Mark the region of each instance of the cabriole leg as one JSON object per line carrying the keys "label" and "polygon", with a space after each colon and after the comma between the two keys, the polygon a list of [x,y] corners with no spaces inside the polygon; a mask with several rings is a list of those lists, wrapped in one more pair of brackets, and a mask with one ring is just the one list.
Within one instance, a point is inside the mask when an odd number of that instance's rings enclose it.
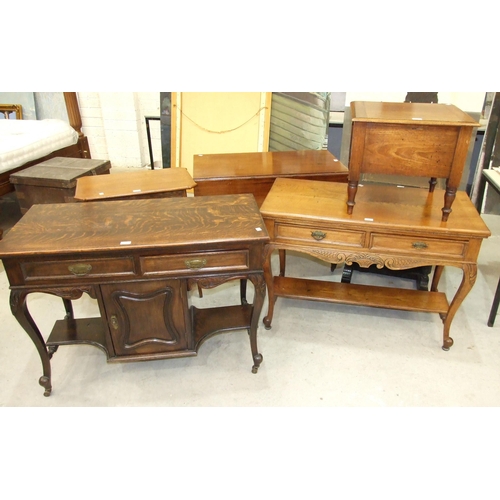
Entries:
{"label": "cabriole leg", "polygon": [[252,373],[256,374],[263,359],[262,355],[258,352],[257,337],[258,324],[264,301],[266,293],[266,286],[263,274],[259,274],[257,275],[251,275],[250,278],[255,290],[250,329],[250,338],[251,350],[254,363],[252,369]]}
{"label": "cabriole leg", "polygon": [[36,324],[30,314],[27,307],[26,300],[28,293],[24,291],[12,290],[10,296],[10,305],[12,313],[19,323],[28,334],[35,345],[40,357],[42,363],[43,373],[39,380],[40,385],[45,388],[44,396],[50,396],[52,390],[51,381],[51,372],[50,357],[44,340]]}

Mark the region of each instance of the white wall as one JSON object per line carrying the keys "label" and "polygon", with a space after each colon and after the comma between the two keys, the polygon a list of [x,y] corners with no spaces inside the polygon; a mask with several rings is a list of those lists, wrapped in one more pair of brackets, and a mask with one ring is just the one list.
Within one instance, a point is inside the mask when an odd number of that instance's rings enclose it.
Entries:
{"label": "white wall", "polygon": [[[150,164],[144,116],[160,116],[160,92],[78,92],[84,132],[88,137],[92,158],[110,160],[112,167],[119,168],[148,168]],[[439,103],[454,104],[467,113],[481,112],[485,96],[485,92],[438,92]],[[346,92],[346,107],[354,100],[386,101],[403,102],[407,92]],[[153,152],[153,160],[162,163],[160,121],[150,121]]]}
{"label": "white wall", "polygon": [[[119,168],[138,168],[149,167],[150,163],[146,133],[145,116],[160,116],[160,92],[78,92],[78,97],[82,119],[83,131],[88,137],[90,149],[93,158],[98,159],[110,160],[112,167]],[[152,141],[154,162],[161,159],[160,121],[150,121],[150,128]]]}

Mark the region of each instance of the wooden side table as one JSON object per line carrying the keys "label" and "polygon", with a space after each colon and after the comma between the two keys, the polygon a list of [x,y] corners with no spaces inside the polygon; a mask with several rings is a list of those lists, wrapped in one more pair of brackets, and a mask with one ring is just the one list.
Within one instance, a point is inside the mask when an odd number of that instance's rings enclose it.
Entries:
{"label": "wooden side table", "polygon": [[[365,185],[359,189],[360,204],[352,215],[347,214],[345,208],[347,194],[341,184],[291,179],[277,179],[260,209],[271,239],[266,251],[264,268],[268,292],[269,309],[264,321],[266,328],[271,327],[275,302],[278,296],[291,298],[404,310],[438,313],[443,321],[443,349],[448,350],[454,343],[449,334],[452,321],[458,309],[475,282],[477,273],[477,260],[483,238],[490,237],[490,232],[465,192],[458,192],[455,204],[456,215],[446,224],[442,224],[440,202],[421,188],[399,188],[395,186]],[[322,281],[281,275],[272,277],[271,255],[274,250],[292,250],[313,256],[329,263],[351,265],[354,261],[366,269],[373,265],[397,270],[423,266],[436,266],[430,291],[426,291]],[[463,270],[463,279],[453,298],[449,302],[445,293],[437,290],[444,266],[453,266]]]}
{"label": "wooden side table", "polygon": [[131,171],[117,172],[106,178],[102,177],[83,177],[78,180],[75,193],[75,200],[82,201],[114,200],[155,198],[186,197],[187,191],[196,185],[186,168],[167,168],[169,169]]}
{"label": "wooden side table", "polygon": [[447,179],[442,212],[442,220],[447,221],[460,182],[468,151],[473,129],[481,125],[454,105],[419,103],[402,103],[355,101],[351,102],[352,128],[349,169],[347,212],[352,215],[359,180],[362,173],[430,177],[430,192],[434,190],[437,178]]}
{"label": "wooden side table", "polygon": [[110,161],[94,159],[55,157],[11,175],[10,180],[14,186],[22,214],[25,214],[30,207],[35,204],[62,203],[74,202],[77,179],[84,177],[108,177],[100,174],[109,174],[111,167]]}

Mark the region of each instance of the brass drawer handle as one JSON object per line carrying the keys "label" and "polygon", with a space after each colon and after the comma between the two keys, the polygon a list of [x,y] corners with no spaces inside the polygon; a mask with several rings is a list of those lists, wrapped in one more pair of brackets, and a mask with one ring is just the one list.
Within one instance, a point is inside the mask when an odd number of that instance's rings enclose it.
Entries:
{"label": "brass drawer handle", "polygon": [[416,249],[425,249],[429,246],[424,242],[414,242],[413,244],[412,242],[412,247]]}
{"label": "brass drawer handle", "polygon": [[320,240],[324,239],[326,237],[326,233],[321,231],[313,231],[311,234],[311,235],[314,239],[319,241]]}
{"label": "brass drawer handle", "polygon": [[89,264],[73,264],[75,265],[70,265],[68,266],[68,270],[73,274],[77,276],[84,276],[88,274],[92,270],[92,266]]}
{"label": "brass drawer handle", "polygon": [[193,259],[191,260],[185,260],[185,264],[187,268],[194,269],[199,269],[205,266],[207,262],[206,259]]}

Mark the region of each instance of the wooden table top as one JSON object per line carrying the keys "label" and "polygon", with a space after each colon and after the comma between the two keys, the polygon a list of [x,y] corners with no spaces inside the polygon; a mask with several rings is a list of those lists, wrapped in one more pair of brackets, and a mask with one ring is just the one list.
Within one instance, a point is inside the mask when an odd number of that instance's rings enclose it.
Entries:
{"label": "wooden table top", "polygon": [[356,207],[352,215],[348,215],[346,210],[347,192],[344,184],[296,179],[277,179],[260,209],[263,217],[283,220],[296,219],[302,221],[328,221],[352,227],[369,225],[383,229],[394,228],[409,230],[416,229],[429,231],[440,235],[469,236],[488,238],[491,233],[465,192],[459,191],[455,200],[452,212],[447,222],[443,222],[441,209],[444,191],[436,189],[432,194],[427,189],[380,185],[364,185],[359,187],[356,199]]}
{"label": "wooden table top", "polygon": [[173,248],[186,248],[191,251],[217,245],[238,245],[242,242],[268,242],[269,237],[256,203],[251,194],[236,195],[145,199],[114,201],[91,201],[87,203],[38,204],[31,207],[0,243],[0,258],[48,255],[58,258],[62,256],[94,252],[127,252],[140,250],[156,253]]}
{"label": "wooden table top", "polygon": [[477,127],[481,124],[476,122],[473,118],[454,105],[431,103],[407,103],[387,102],[353,101],[351,104],[351,113],[353,122],[366,122],[397,123],[435,125],[443,125],[468,126]]}
{"label": "wooden table top", "polygon": [[118,198],[118,197],[140,195],[172,191],[185,190],[193,188],[196,184],[186,168],[167,168],[166,169],[117,172],[104,176],[92,176],[82,177],[78,179],[74,198],[82,201]]}
{"label": "wooden table top", "polygon": [[300,151],[259,152],[245,153],[235,153],[200,155],[194,155],[193,176],[196,183],[205,180],[220,180],[237,178],[241,179],[259,177],[259,178],[301,175],[310,175],[337,172],[348,172],[347,168],[331,153],[326,150],[304,150]]}

